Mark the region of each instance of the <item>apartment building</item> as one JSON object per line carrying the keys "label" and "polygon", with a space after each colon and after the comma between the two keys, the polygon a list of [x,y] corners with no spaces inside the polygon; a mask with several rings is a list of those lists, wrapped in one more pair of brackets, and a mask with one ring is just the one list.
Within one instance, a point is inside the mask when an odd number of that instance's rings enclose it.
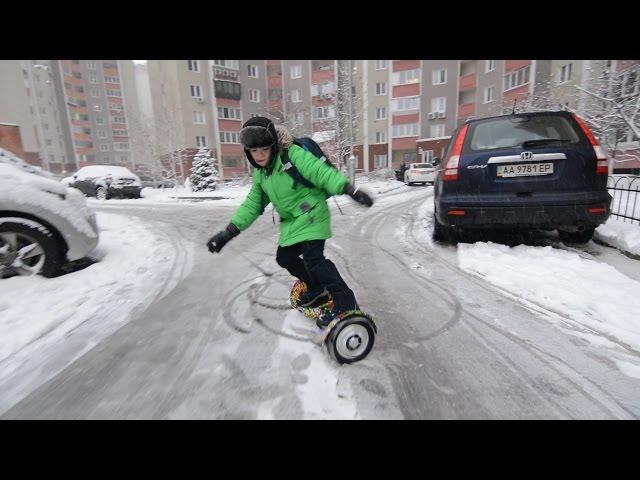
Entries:
{"label": "apartment building", "polygon": [[24,150],[20,156],[30,163],[55,172],[60,172],[74,167],[73,160],[66,148],[61,111],[62,104],[56,94],[54,65],[56,61],[42,60],[2,60],[0,66],[0,121],[14,124],[19,127]]}
{"label": "apartment building", "polygon": [[[208,76],[201,68],[197,85],[210,85],[211,92],[202,91],[202,109],[211,109],[212,124],[202,125],[204,133],[189,132],[184,134],[184,147],[200,145],[196,138],[200,134],[215,151],[226,178],[249,174],[249,168],[238,140],[238,133],[243,122],[254,115],[263,115],[285,124],[297,136],[312,135],[338,164],[353,152],[356,158],[356,168],[362,172],[387,167],[397,168],[402,162],[427,161],[442,154],[456,128],[468,119],[504,114],[512,111],[515,103],[520,109],[527,108],[540,98],[545,98],[549,108],[573,108],[582,100],[575,94],[577,85],[584,85],[606,65],[606,61],[534,60],[210,60]],[[177,77],[163,93],[151,90],[154,106],[174,90],[191,93],[192,85]],[[189,61],[160,61],[167,68],[189,69]],[[152,84],[155,73],[150,64],[149,73]],[[348,124],[349,110],[354,124]],[[188,117],[189,111],[174,118]],[[184,110],[198,107],[194,104]]]}

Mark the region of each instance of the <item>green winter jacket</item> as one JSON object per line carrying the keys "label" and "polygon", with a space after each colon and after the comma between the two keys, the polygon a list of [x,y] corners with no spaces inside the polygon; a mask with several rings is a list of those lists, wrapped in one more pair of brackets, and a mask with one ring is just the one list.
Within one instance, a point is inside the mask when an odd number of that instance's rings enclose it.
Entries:
{"label": "green winter jacket", "polygon": [[280,151],[272,162],[269,170],[254,168],[252,179],[252,187],[248,195],[232,217],[231,222],[241,231],[248,228],[271,202],[281,218],[279,246],[289,246],[306,240],[324,240],[331,237],[330,212],[327,204],[325,192],[335,195],[342,194],[348,180],[342,173],[320,161],[310,153],[298,146],[291,144],[288,153],[289,159],[296,167],[302,176],[318,188],[308,188],[300,184],[294,189],[294,180],[283,168]]}

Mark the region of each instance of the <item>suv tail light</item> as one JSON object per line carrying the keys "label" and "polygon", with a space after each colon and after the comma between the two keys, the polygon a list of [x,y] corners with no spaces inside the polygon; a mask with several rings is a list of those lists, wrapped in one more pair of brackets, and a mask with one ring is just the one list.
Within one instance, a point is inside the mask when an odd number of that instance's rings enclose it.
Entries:
{"label": "suv tail light", "polygon": [[603,148],[599,144],[597,140],[584,121],[574,113],[573,115],[576,120],[587,137],[593,148],[597,158],[596,173],[608,175],[609,171],[609,161]]}
{"label": "suv tail light", "polygon": [[443,179],[445,181],[458,181],[458,166],[463,144],[469,124],[463,125],[456,138],[454,144],[445,164]]}

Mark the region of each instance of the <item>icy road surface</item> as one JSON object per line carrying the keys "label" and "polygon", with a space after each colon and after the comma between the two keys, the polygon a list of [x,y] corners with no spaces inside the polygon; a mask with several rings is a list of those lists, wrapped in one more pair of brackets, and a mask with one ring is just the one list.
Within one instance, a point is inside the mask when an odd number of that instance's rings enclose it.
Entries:
{"label": "icy road surface", "polygon": [[[74,323],[72,333],[33,341],[27,352],[15,347],[0,365],[0,418],[157,419],[621,419],[640,418],[640,350],[637,293],[640,286],[640,262],[593,241],[583,248],[563,246],[553,234],[542,233],[524,245],[510,247],[497,241],[444,246],[431,241],[432,187],[407,187],[395,182],[391,188],[374,187],[378,202],[369,210],[339,196],[342,216],[331,199],[334,237],[327,242],[326,256],[333,259],[358,298],[359,304],[377,320],[379,331],[374,349],[364,362],[339,367],[312,341],[314,326],[304,316],[287,308],[292,278],[274,262],[278,226],[273,224],[270,209],[248,230],[228,244],[219,255],[211,255],[204,246],[210,235],[226,225],[236,206],[211,202],[176,204],[91,202],[101,220],[115,215],[155,233],[162,256],[148,269],[161,273],[169,261],[170,268],[147,287],[151,304],[131,309],[126,316],[100,328],[91,321]],[[141,283],[135,277],[141,251],[113,288]],[[122,299],[135,294],[124,288],[117,295]],[[69,280],[107,261],[69,275]],[[110,255],[127,255],[122,249],[112,249]],[[135,242],[133,235],[123,232],[122,239]],[[110,322],[109,315],[102,314],[101,322]]]}

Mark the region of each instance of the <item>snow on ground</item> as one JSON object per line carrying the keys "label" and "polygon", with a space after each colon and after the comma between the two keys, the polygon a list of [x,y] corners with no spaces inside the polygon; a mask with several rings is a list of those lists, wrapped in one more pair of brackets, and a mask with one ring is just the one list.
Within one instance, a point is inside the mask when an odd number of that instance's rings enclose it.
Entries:
{"label": "snow on ground", "polygon": [[486,281],[512,293],[526,301],[530,300],[553,311],[561,313],[598,333],[603,333],[640,351],[640,322],[637,317],[640,310],[640,297],[636,294],[640,289],[640,283],[624,275],[610,265],[583,258],[575,252],[554,249],[550,246],[543,247],[520,245],[514,247],[488,242],[478,242],[474,244],[458,244],[458,262],[461,269],[481,277]]}
{"label": "snow on ground", "polygon": [[[563,315],[596,332],[596,336],[588,335],[583,337],[593,342],[611,346],[610,338],[640,350],[640,321],[637,316],[640,311],[640,282],[628,277],[610,265],[582,256],[575,252],[550,247],[519,245],[514,247],[488,242],[477,242],[473,244],[461,243],[457,245],[457,259],[459,267],[516,296],[525,302],[529,300]],[[612,245],[634,253],[640,248],[640,226],[622,222],[612,217],[608,222],[597,229],[596,235]],[[424,226],[416,237],[429,248],[439,248],[431,238],[432,230],[433,200],[429,196],[418,209],[418,221]],[[640,371],[637,366],[620,364],[621,371],[631,376],[640,376]]]}
{"label": "snow on ground", "polygon": [[141,194],[142,198],[138,199],[126,199],[114,198],[107,200],[99,200],[91,197],[87,198],[89,206],[126,206],[141,207],[183,204],[187,203],[194,206],[210,206],[213,202],[217,206],[231,206],[240,205],[250,191],[251,185],[246,185],[225,185],[211,192],[192,192],[183,187],[162,189],[150,188],[146,188],[142,189]]}
{"label": "snow on ground", "polygon": [[99,327],[106,330],[127,320],[134,308],[146,308],[163,289],[169,288],[175,269],[176,247],[163,235],[140,223],[136,219],[109,213],[97,213],[97,219],[100,230],[100,243],[91,256],[102,260],[84,269],[49,280],[40,276],[28,277],[15,277],[3,280],[0,292],[0,377],[4,377],[11,368],[11,356],[19,352],[23,357],[38,348],[38,344],[44,342],[48,344],[65,336],[75,328],[97,316],[104,316],[105,324]]}
{"label": "snow on ground", "polygon": [[599,226],[596,230],[595,238],[618,249],[628,252],[635,255],[640,255],[640,224],[637,222],[631,223],[628,219],[625,223],[620,217],[611,216],[605,224]]}
{"label": "snow on ground", "polygon": [[[296,393],[301,402],[304,419],[359,419],[356,403],[349,385],[348,381],[340,381],[339,372],[340,366],[333,362],[322,346],[309,342],[305,342],[281,336],[279,340],[278,353],[294,356],[297,371],[294,379]],[[299,336],[301,331],[306,331],[310,339],[317,333],[315,324],[298,311],[289,311],[284,320],[283,330],[288,334]],[[259,415],[259,419],[269,419],[274,417],[268,408],[264,408]]]}

